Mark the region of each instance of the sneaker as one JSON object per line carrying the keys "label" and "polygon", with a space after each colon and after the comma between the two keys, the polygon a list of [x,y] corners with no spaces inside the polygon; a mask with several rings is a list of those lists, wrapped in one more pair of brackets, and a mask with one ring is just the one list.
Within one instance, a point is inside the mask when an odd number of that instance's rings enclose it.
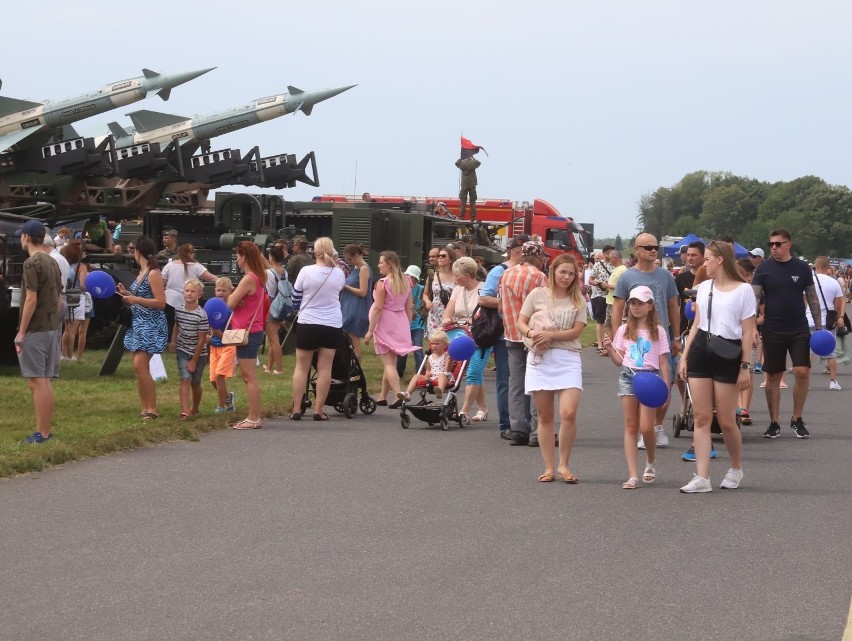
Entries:
{"label": "sneaker", "polygon": [[724,478],[720,485],[720,489],[737,489],[743,477],[743,473],[741,469],[730,468]]}
{"label": "sneaker", "polygon": [[803,439],[805,438],[809,438],[810,435],[801,417],[796,418],[798,419],[792,420],[790,425],[791,429],[795,431],[797,438]]}
{"label": "sneaker", "polygon": [[762,364],[758,362],[754,364],[753,372],[756,373],[763,373]]}
{"label": "sneaker", "polygon": [[[696,461],[696,456],[694,446],[692,446],[681,456],[682,460],[688,462],[692,462]],[[711,449],[710,457],[712,461],[718,458],[718,452],[714,445]]]}
{"label": "sneaker", "polygon": [[669,440],[662,425],[656,425],[655,428],[656,442],[656,446],[660,448],[667,448],[669,445]]}
{"label": "sneaker", "polygon": [[214,411],[214,413],[218,414],[223,413],[226,411],[226,408],[225,408],[218,406],[217,406]]}
{"label": "sneaker", "polygon": [[228,399],[224,411],[231,412],[235,411],[235,394],[232,390],[228,395]]}
{"label": "sneaker", "polygon": [[643,435],[640,433],[638,437],[637,446],[639,450],[643,450],[647,449],[645,447]]}
{"label": "sneaker", "polygon": [[686,485],[680,488],[680,493],[706,493],[712,491],[712,486],[709,478],[701,477],[694,473],[692,480]]}
{"label": "sneaker", "polygon": [[838,382],[835,380],[831,380],[829,386],[829,390],[836,390],[838,391],[842,389]]}
{"label": "sneaker", "polygon": [[25,441],[26,443],[31,444],[41,444],[53,438],[52,434],[45,437],[40,432],[36,431],[29,437]]}
{"label": "sneaker", "polygon": [[410,395],[407,391],[402,393],[402,391],[397,393],[397,397],[399,401],[407,402],[410,401]]}
{"label": "sneaker", "polygon": [[781,429],[778,423],[773,421],[765,431],[763,435],[764,438],[768,438],[775,439],[781,437]]}

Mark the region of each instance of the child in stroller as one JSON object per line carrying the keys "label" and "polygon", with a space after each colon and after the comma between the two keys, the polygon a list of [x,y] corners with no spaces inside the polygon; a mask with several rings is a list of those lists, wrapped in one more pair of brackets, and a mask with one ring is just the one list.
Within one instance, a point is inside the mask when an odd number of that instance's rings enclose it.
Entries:
{"label": "child in stroller", "polygon": [[411,395],[418,386],[425,389],[431,383],[436,399],[442,399],[444,390],[454,383],[453,369],[454,365],[447,351],[449,343],[449,339],[446,333],[441,330],[433,333],[430,343],[431,352],[426,360],[425,370],[423,374],[417,373],[413,376],[406,391],[398,394],[399,399],[406,402],[410,401]]}

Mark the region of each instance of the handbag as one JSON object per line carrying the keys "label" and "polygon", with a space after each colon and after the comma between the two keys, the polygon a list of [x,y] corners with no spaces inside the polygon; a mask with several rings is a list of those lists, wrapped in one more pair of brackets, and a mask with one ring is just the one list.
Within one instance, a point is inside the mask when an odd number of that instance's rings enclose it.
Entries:
{"label": "handbag", "polygon": [[816,280],[824,306],[826,310],[826,320],[824,329],[829,330],[833,330],[837,326],[838,314],[837,310],[829,310],[820,281],[818,274],[814,273],[814,279]]}
{"label": "handbag", "polygon": [[449,302],[451,297],[450,293],[445,290],[442,284],[439,273],[436,270],[435,275],[436,279],[437,278],[440,289],[439,294],[439,298],[443,306],[446,307]]}
{"label": "handbag", "polygon": [[503,321],[496,308],[488,308],[477,306],[473,315],[473,321],[471,325],[471,335],[478,347],[484,349],[494,346],[503,335],[504,331]]}
{"label": "handbag", "polygon": [[731,361],[740,359],[742,355],[742,341],[738,339],[729,339],[710,333],[711,325],[713,291],[715,279],[711,283],[708,306],[708,327],[707,350],[709,354],[723,360]]}
{"label": "handbag", "polygon": [[252,317],[247,329],[228,329],[234,314],[230,315],[223,331],[221,342],[222,346],[244,346],[248,344],[249,340],[249,331],[258,313],[264,302],[264,297],[261,296],[256,310]]}

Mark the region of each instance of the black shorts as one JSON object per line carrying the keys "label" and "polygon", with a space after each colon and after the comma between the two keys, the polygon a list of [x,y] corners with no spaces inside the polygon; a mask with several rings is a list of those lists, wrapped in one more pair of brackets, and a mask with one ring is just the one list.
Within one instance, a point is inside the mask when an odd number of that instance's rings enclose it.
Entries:
{"label": "black shorts", "polygon": [[699,329],[690,347],[687,357],[687,372],[688,378],[710,378],[717,382],[729,384],[735,384],[739,377],[741,358],[729,361],[721,359],[707,351],[707,332]]}
{"label": "black shorts", "polygon": [[810,331],[783,333],[764,328],[762,336],[764,352],[763,370],[767,373],[783,373],[786,369],[787,354],[789,353],[793,367],[810,367]]}
{"label": "black shorts", "polygon": [[298,323],[295,330],[296,336],[295,345],[296,349],[312,351],[325,348],[337,350],[341,345],[343,338],[343,332],[342,328],[334,328],[323,325],[315,324],[306,324]]}
{"label": "black shorts", "polygon": [[597,324],[604,324],[606,319],[606,299],[605,295],[600,297],[596,297],[591,299],[592,316]]}

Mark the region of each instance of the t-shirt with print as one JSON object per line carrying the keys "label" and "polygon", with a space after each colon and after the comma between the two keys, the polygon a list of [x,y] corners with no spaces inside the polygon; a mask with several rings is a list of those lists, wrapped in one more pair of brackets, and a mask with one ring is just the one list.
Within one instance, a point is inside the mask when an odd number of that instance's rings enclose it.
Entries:
{"label": "t-shirt with print", "polygon": [[657,325],[659,339],[655,341],[650,340],[650,332],[645,329],[638,330],[638,336],[635,341],[631,341],[626,338],[627,324],[619,326],[611,345],[623,356],[622,365],[636,370],[649,370],[660,371],[660,355],[670,353],[669,340],[663,325]]}
{"label": "t-shirt with print", "polygon": [[805,312],[804,291],[809,286],[814,285],[813,274],[807,263],[795,258],[782,262],[770,258],[763,261],[757,268],[753,277],[753,285],[761,287],[765,296],[765,313],[764,328],[779,333],[795,333],[808,331],[808,324]]}
{"label": "t-shirt with print", "polygon": [[[209,329],[208,319],[204,309],[199,306],[195,309],[191,311],[180,309],[175,309],[175,320],[179,328],[176,345],[177,350],[190,355],[195,355],[199,332],[208,333]],[[205,340],[201,355],[207,355],[207,344]]]}
{"label": "t-shirt with print", "polygon": [[[536,311],[544,310],[548,314],[552,314],[552,322],[560,331],[572,328],[577,321],[587,325],[587,306],[584,302],[578,309],[571,298],[553,298],[548,287],[540,287],[531,291],[525,300],[520,312],[524,317],[531,318]],[[579,351],[583,348],[578,337],[573,340],[555,340],[550,343],[551,348]]]}
{"label": "t-shirt with print", "polygon": [[[668,302],[673,296],[677,298],[678,294],[673,275],[667,270],[659,267],[652,272],[642,272],[635,268],[628,269],[618,280],[614,296],[623,299],[626,304],[630,291],[635,287],[644,285],[650,288],[654,297],[656,315],[662,326],[669,329]],[[674,331],[680,329],[676,327]]]}
{"label": "t-shirt with print", "polygon": [[58,306],[60,293],[62,289],[60,270],[55,260],[43,252],[37,252],[25,260],[23,267],[22,293],[24,298],[21,305],[22,309],[27,296],[36,296],[36,306],[27,328],[27,332],[42,332],[59,330],[61,321]]}

